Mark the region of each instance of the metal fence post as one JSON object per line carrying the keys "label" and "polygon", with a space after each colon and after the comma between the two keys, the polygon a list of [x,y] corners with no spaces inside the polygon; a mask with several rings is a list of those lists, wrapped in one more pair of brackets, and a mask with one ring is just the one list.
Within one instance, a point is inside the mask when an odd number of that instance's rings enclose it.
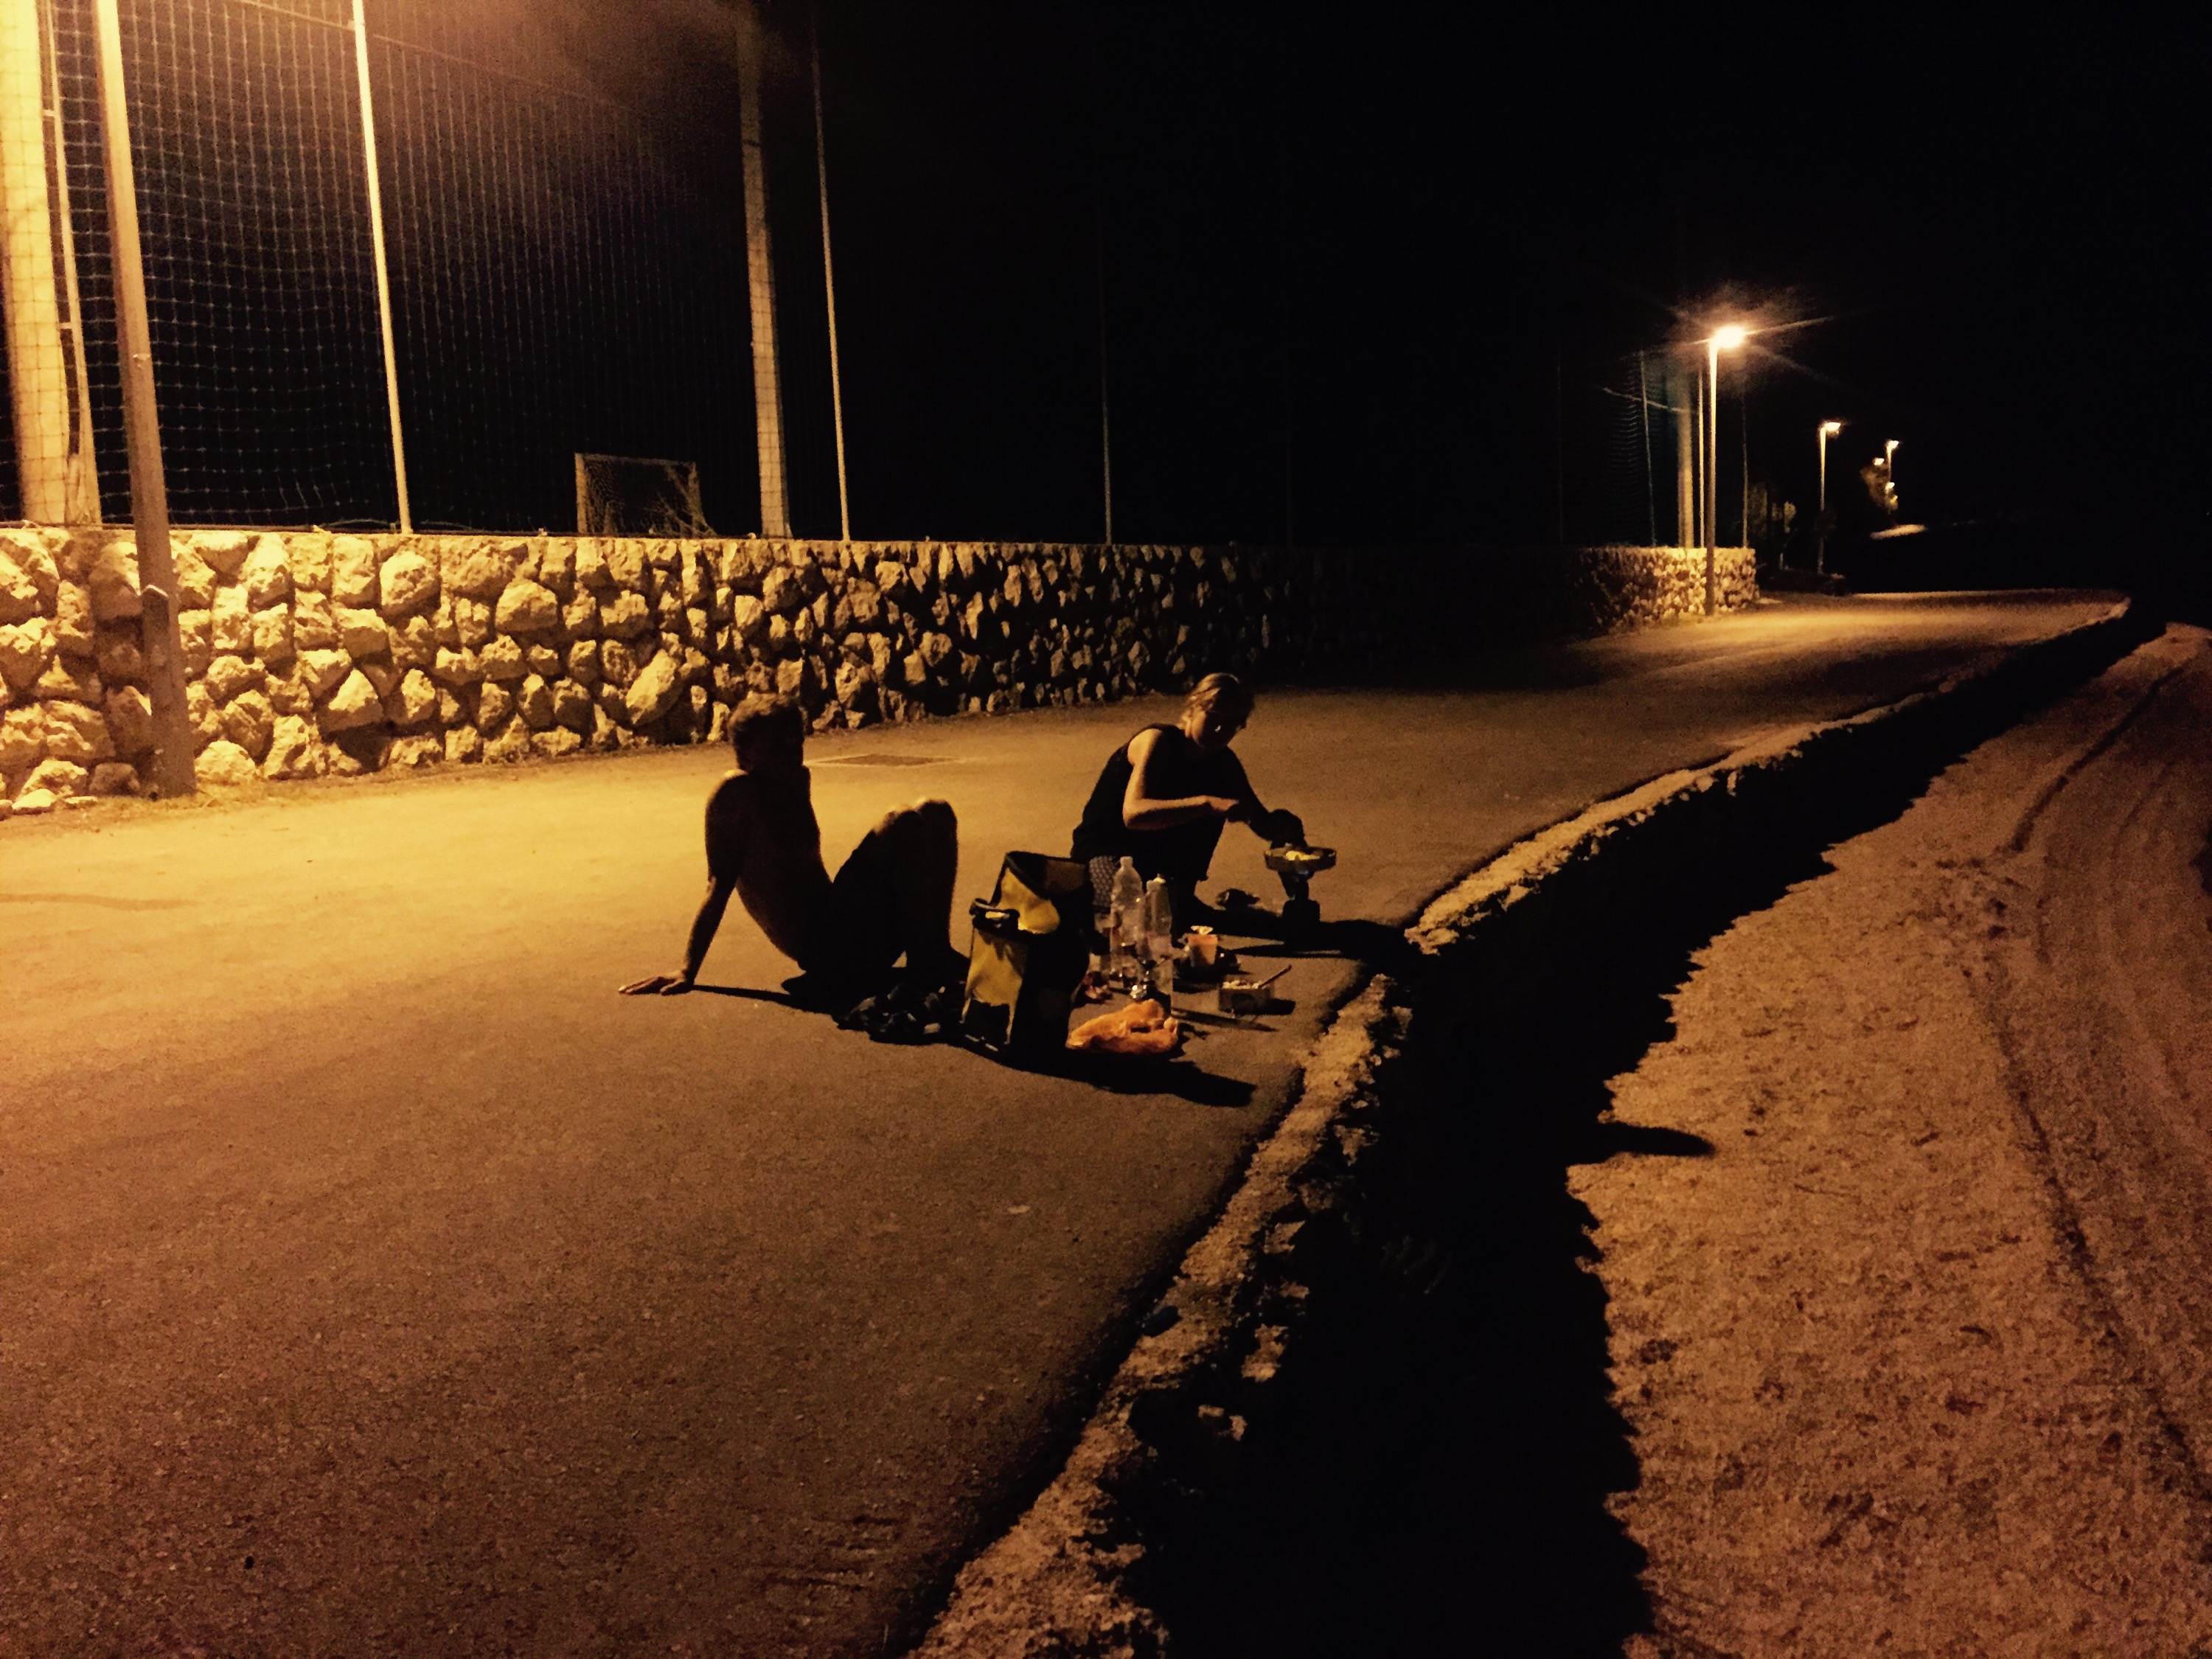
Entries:
{"label": "metal fence post", "polygon": [[399,532],[411,534],[412,526],[391,299],[363,0],[352,0],[352,20],[369,213]]}
{"label": "metal fence post", "polygon": [[195,753],[185,703],[183,660],[175,599],[176,583],[153,371],[117,0],[95,0],[100,90],[133,520],[143,602],[141,629],[153,724],[152,784],[165,797],[196,793]]}

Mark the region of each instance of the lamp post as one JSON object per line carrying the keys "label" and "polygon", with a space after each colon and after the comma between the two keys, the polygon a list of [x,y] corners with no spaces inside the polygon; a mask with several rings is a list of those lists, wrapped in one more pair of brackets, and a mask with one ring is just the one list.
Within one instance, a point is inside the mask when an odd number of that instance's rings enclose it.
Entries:
{"label": "lamp post", "polygon": [[1717,610],[1717,469],[1718,417],[1717,374],[1719,352],[1741,348],[1748,335],[1743,325],[1730,324],[1717,327],[1707,340],[1709,430],[1705,479],[1705,614],[1713,615]]}
{"label": "lamp post", "polygon": [[1816,575],[1825,574],[1825,546],[1827,527],[1826,518],[1826,458],[1829,441],[1843,429],[1844,422],[1838,421],[1822,421],[1818,428],[1819,477],[1816,526]]}
{"label": "lamp post", "polygon": [[1887,496],[1887,505],[1893,519],[1897,511],[1898,499],[1894,482],[1893,458],[1895,450],[1899,447],[1899,440],[1891,439],[1885,441],[1884,471],[1884,485]]}

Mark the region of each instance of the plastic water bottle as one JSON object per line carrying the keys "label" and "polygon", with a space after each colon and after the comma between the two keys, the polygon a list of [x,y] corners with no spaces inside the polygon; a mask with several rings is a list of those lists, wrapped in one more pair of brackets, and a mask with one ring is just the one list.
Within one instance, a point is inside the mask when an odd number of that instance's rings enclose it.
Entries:
{"label": "plastic water bottle", "polygon": [[1109,973],[1118,983],[1127,984],[1136,977],[1144,945],[1144,884],[1130,857],[1123,855],[1110,885]]}
{"label": "plastic water bottle", "polygon": [[1171,893],[1163,877],[1155,877],[1144,889],[1144,924],[1147,957],[1155,963],[1165,961],[1171,955],[1173,923]]}

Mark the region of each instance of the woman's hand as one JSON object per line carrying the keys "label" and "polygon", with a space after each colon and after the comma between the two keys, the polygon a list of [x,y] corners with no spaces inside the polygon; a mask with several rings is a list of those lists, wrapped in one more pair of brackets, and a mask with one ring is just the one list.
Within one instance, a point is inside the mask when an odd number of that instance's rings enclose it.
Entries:
{"label": "woman's hand", "polygon": [[1203,798],[1208,809],[1228,822],[1235,822],[1249,817],[1251,812],[1251,804],[1247,800],[1230,797],[1209,796]]}
{"label": "woman's hand", "polygon": [[639,995],[650,994],[672,995],[685,994],[693,988],[694,981],[690,974],[680,972],[650,975],[618,987],[618,994],[625,995]]}

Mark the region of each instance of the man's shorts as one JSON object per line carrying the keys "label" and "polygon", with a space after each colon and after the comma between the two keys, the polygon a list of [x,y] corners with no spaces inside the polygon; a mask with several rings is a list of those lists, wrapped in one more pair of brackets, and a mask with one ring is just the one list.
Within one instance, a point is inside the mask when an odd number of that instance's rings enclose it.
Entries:
{"label": "man's shorts", "polygon": [[836,978],[872,981],[884,975],[907,948],[892,896],[893,890],[886,861],[889,854],[880,837],[871,832],[855,848],[833,879],[823,922],[823,939],[813,959],[803,964],[808,972]]}

